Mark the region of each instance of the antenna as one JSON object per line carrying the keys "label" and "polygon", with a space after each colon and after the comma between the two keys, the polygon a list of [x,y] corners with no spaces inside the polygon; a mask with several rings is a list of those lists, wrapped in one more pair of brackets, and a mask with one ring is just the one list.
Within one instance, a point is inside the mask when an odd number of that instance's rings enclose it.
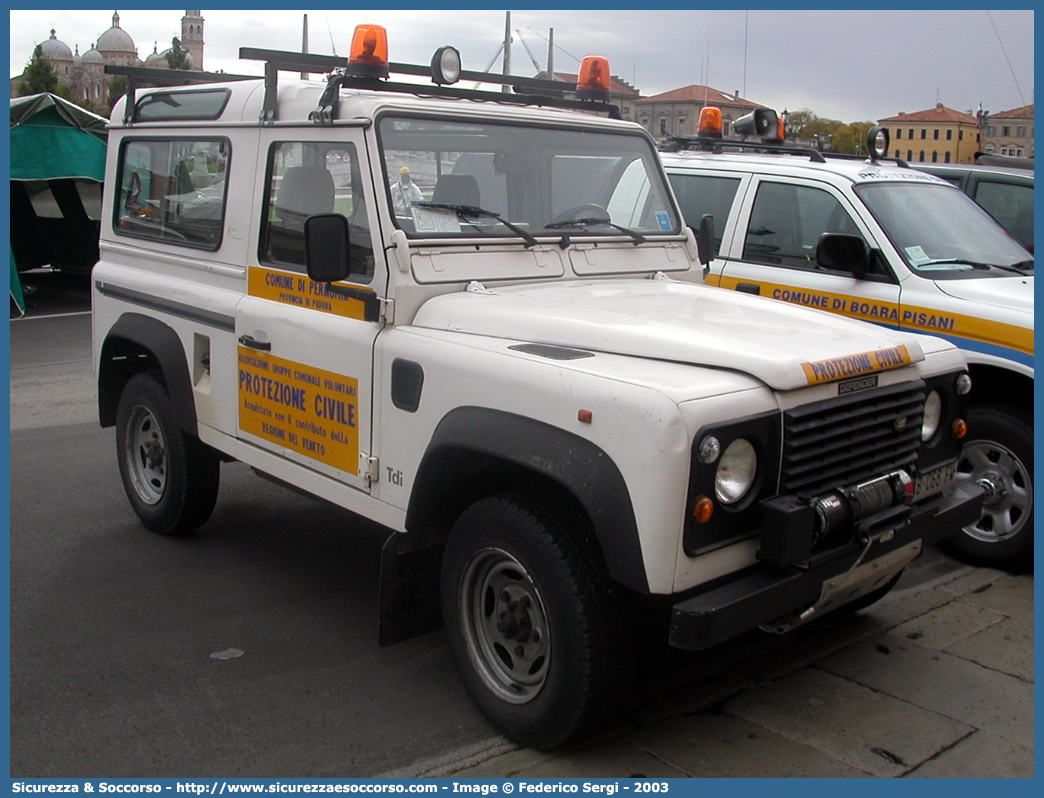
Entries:
{"label": "antenna", "polygon": [[749,11],[745,11],[744,30],[744,52],[743,73],[742,96],[747,97],[746,85],[747,73],[747,50],[749,19]]}
{"label": "antenna", "polygon": [[328,30],[329,37],[331,42],[332,53],[335,57],[337,55],[336,51],[336,47],[334,39],[328,17],[325,17],[325,19]]}
{"label": "antenna", "polygon": [[[308,53],[308,15],[303,13],[302,38],[302,53]],[[307,80],[310,75],[306,72],[302,71],[299,76],[303,80]]]}

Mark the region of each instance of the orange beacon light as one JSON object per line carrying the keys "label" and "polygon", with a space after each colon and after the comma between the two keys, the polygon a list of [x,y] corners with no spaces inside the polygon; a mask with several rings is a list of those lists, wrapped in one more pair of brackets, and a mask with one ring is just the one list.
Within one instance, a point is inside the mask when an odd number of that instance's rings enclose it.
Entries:
{"label": "orange beacon light", "polygon": [[348,72],[353,75],[363,77],[385,78],[389,76],[388,46],[387,33],[382,26],[373,24],[361,24],[356,27],[352,42],[348,64]]}
{"label": "orange beacon light", "polygon": [[722,114],[719,108],[712,106],[706,106],[701,110],[698,125],[698,137],[703,138],[721,139],[723,135],[723,129]]}
{"label": "orange beacon light", "polygon": [[610,76],[608,59],[602,56],[586,56],[582,62],[578,78],[576,95],[578,99],[608,101],[610,97]]}

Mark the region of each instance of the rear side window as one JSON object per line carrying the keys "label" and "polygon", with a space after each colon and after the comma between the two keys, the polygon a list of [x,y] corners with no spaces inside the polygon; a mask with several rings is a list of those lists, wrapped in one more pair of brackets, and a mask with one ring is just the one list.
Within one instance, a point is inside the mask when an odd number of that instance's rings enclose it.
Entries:
{"label": "rear side window", "polygon": [[138,121],[149,121],[210,120],[219,118],[227,103],[231,93],[228,89],[205,89],[192,91],[158,92],[147,95],[137,102],[134,118]]}
{"label": "rear side window", "polygon": [[119,194],[114,204],[114,228],[117,233],[136,237],[156,239],[183,246],[215,250],[221,245],[231,145],[226,139],[131,139],[121,145],[118,176]]}
{"label": "rear side window", "polygon": [[1022,244],[1032,251],[1033,243],[1033,188],[1029,186],[989,181],[980,181],[977,186],[974,199],[999,222]]}
{"label": "rear side window", "polygon": [[693,228],[698,229],[703,216],[710,214],[714,220],[714,256],[718,255],[724,230],[740,183],[738,178],[684,174],[668,174],[687,225]]}

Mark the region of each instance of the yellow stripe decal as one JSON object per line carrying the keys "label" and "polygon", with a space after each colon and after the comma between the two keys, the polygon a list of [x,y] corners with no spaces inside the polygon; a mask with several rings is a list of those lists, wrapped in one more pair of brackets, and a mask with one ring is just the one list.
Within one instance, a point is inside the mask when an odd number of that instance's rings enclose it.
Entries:
{"label": "yellow stripe decal", "polygon": [[859,376],[909,365],[913,360],[904,344],[895,347],[820,361],[803,363],[802,365],[808,384],[812,385]]}
{"label": "yellow stripe decal", "polygon": [[1018,326],[990,320],[914,306],[901,307],[895,303],[879,300],[793,287],[745,278],[734,278],[708,274],[707,284],[734,290],[741,283],[761,286],[762,295],[794,304],[821,309],[860,320],[893,325],[900,328],[922,333],[953,336],[1016,350],[1030,356],[1034,354],[1033,330]]}
{"label": "yellow stripe decal", "polygon": [[305,275],[298,273],[266,269],[262,267],[250,267],[248,278],[248,295],[303,308],[320,311],[358,320],[364,320],[364,305],[361,300],[339,296],[330,292],[326,284],[313,281]]}

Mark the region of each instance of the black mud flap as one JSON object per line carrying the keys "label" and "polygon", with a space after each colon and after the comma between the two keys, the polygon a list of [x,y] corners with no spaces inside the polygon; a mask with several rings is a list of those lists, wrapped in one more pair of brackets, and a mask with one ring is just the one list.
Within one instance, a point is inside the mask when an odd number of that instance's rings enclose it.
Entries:
{"label": "black mud flap", "polygon": [[439,584],[443,549],[441,545],[414,550],[407,546],[407,535],[393,532],[382,548],[379,596],[379,645],[385,646],[400,642],[440,629],[442,625]]}

